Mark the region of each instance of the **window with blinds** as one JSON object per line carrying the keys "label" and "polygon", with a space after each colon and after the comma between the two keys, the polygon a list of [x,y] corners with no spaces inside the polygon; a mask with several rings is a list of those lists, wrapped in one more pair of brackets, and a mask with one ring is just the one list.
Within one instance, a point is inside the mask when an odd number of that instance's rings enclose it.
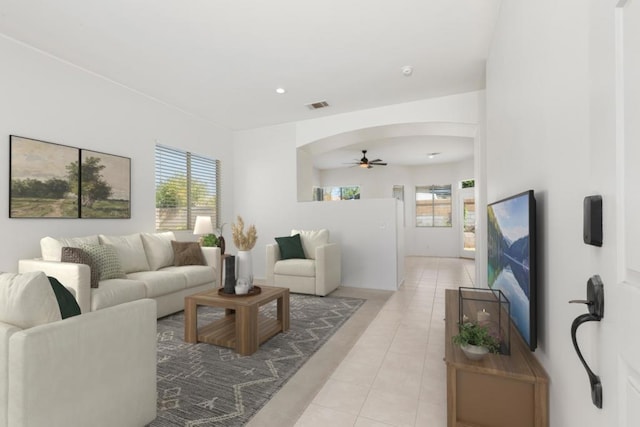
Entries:
{"label": "window with blinds", "polygon": [[219,221],[218,215],[219,209],[219,161],[188,152],[156,144],[155,154],[156,223],[156,230],[193,230],[196,216],[200,215],[211,216],[214,227],[218,227]]}
{"label": "window with blinds", "polygon": [[416,186],[416,227],[452,227],[452,208],[451,185],[431,185],[429,186]]}

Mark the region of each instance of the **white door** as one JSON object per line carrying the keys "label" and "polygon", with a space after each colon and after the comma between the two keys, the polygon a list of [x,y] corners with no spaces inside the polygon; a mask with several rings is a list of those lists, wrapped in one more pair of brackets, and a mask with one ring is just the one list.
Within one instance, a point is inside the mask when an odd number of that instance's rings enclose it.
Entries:
{"label": "white door", "polygon": [[463,188],[458,191],[459,220],[459,256],[463,258],[468,258],[475,259],[476,247],[476,235],[475,231],[476,227],[475,188]]}
{"label": "white door", "polygon": [[[637,332],[639,323],[638,316],[640,309],[640,194],[638,187],[640,181],[640,120],[638,116],[640,112],[640,3],[636,0],[619,0],[616,12],[616,65],[617,69],[616,84],[616,119],[617,159],[616,196],[618,200],[617,209],[617,229],[618,283],[610,283],[609,296],[605,302],[605,317],[610,313],[616,318],[616,322],[607,330],[603,329],[602,333],[615,334],[618,348],[616,358],[607,362],[617,364],[617,385],[611,378],[608,386],[617,386],[617,402],[609,402],[610,405],[616,405],[619,418],[619,426],[630,427],[640,426],[640,337]],[[604,404],[607,404],[607,385],[603,383]],[[605,282],[605,296],[607,293],[607,286]]]}

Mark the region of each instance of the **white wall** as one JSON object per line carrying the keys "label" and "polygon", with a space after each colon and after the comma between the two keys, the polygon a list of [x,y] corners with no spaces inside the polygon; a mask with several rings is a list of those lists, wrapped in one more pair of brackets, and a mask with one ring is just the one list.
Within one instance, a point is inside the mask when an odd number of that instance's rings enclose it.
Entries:
{"label": "white wall", "polygon": [[330,232],[330,240],[342,244],[343,284],[347,286],[384,289],[397,289],[396,267],[377,270],[377,266],[395,265],[396,235],[394,222],[396,215],[395,200],[371,201],[362,203],[346,201],[341,203],[297,202],[295,124],[280,125],[235,133],[235,157],[242,160],[242,168],[236,168],[234,177],[236,192],[243,195],[236,198],[236,211],[233,217],[225,221],[235,221],[235,215],[240,214],[247,224],[255,224],[258,232],[258,239],[252,252],[255,278],[265,278],[265,245],[274,242],[274,237],[290,235],[290,229],[312,229],[327,228]]}
{"label": "white wall", "polygon": [[[264,245],[273,241],[274,237],[287,235],[291,228],[301,228],[300,222],[319,224],[331,230],[346,230],[340,236],[342,243],[353,250],[353,259],[343,264],[344,285],[352,286],[396,288],[398,280],[394,277],[387,283],[386,274],[398,271],[396,256],[386,256],[386,249],[380,246],[378,233],[382,222],[386,227],[397,222],[396,208],[390,209],[384,219],[374,216],[375,225],[357,219],[349,213],[343,217],[327,215],[307,202],[297,202],[298,189],[296,180],[300,177],[309,190],[317,178],[311,173],[300,174],[296,169],[301,162],[311,168],[311,160],[296,158],[297,148],[329,136],[360,129],[397,123],[429,123],[448,124],[447,129],[459,127],[465,136],[469,136],[469,128],[476,125],[482,92],[464,94],[354,112],[305,121],[238,132],[234,132],[234,156],[238,161],[234,176],[236,199],[235,207],[247,223],[254,223],[258,229],[259,239],[253,252],[254,274],[256,278],[264,277],[265,265]],[[375,248],[381,255],[372,258],[368,248]],[[374,284],[367,279],[368,275],[381,282],[384,278],[385,283]],[[402,237],[395,236],[392,242],[402,242]],[[379,214],[371,211],[368,215]]]}
{"label": "white wall", "polygon": [[[404,212],[404,227],[405,255],[428,256],[457,257],[460,253],[460,224],[458,187],[459,181],[474,177],[474,163],[472,158],[467,160],[453,163],[406,167],[398,166],[375,167],[371,169],[351,168],[341,168],[320,171],[320,186],[338,186],[359,185],[361,190],[361,199],[391,198],[393,185],[403,185],[405,197]],[[422,185],[446,185],[451,183],[452,189],[452,228],[428,228],[415,226],[415,187]]]}
{"label": "white wall", "polygon": [[[567,427],[616,426],[616,386],[615,361],[610,364],[598,363],[613,357],[614,348],[600,348],[595,345],[600,334],[600,325],[585,326],[578,336],[585,356],[603,378],[605,407],[600,411],[592,405],[587,377],[573,349],[569,333],[572,320],[585,311],[583,306],[568,305],[568,300],[585,298],[585,283],[593,273],[600,273],[606,284],[615,284],[615,193],[613,189],[615,164],[615,137],[612,118],[613,100],[613,1],[549,0],[537,1],[513,0],[503,2],[487,66],[487,123],[486,144],[487,198],[489,202],[529,189],[535,189],[538,206],[539,304],[539,347],[535,354],[544,365],[550,377],[550,425]],[[604,194],[606,246],[595,248],[582,243],[582,200],[589,194]]]}
{"label": "white wall", "polygon": [[[0,228],[3,233],[3,241],[0,245],[0,271],[17,271],[17,259],[39,256],[39,239],[45,236],[75,236],[99,233],[116,234],[144,231],[154,232],[154,148],[156,141],[222,160],[222,213],[227,217],[232,209],[233,201],[231,132],[148,98],[121,86],[8,39],[0,36],[0,55],[2,62],[0,69],[0,137],[3,147],[0,151],[0,176],[6,177],[5,184],[0,186],[0,203],[4,214],[0,216]],[[106,220],[92,219],[8,219],[9,184],[9,138],[11,134],[124,156],[131,158],[131,219]]]}

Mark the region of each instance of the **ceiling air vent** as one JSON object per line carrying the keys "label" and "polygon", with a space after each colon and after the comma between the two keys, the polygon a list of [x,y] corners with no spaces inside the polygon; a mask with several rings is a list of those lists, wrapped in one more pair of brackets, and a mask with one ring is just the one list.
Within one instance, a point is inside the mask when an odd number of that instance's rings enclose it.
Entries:
{"label": "ceiling air vent", "polygon": [[306,105],[309,109],[314,110],[324,108],[329,106],[329,104],[325,101],[321,101],[312,103]]}

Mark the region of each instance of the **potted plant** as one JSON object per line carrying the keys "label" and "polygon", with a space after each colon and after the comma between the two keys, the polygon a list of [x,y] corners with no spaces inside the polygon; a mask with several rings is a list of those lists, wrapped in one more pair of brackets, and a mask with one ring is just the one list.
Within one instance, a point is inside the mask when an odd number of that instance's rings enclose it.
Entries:
{"label": "potted plant", "polygon": [[488,352],[497,353],[500,347],[500,342],[495,337],[491,335],[488,328],[471,322],[465,322],[459,326],[459,334],[453,337],[453,343],[460,346],[466,356],[472,360],[478,360],[485,356]]}
{"label": "potted plant", "polygon": [[214,247],[218,246],[218,237],[214,234],[206,234],[208,235],[203,235],[201,238],[201,245],[204,247]]}
{"label": "potted plant", "polygon": [[252,260],[250,252],[256,243],[258,237],[255,225],[250,225],[245,233],[244,228],[244,222],[241,216],[237,215],[237,222],[231,224],[232,237],[234,244],[238,250],[237,257],[238,264],[237,269],[237,277],[248,279],[249,285],[251,288],[253,283]]}

